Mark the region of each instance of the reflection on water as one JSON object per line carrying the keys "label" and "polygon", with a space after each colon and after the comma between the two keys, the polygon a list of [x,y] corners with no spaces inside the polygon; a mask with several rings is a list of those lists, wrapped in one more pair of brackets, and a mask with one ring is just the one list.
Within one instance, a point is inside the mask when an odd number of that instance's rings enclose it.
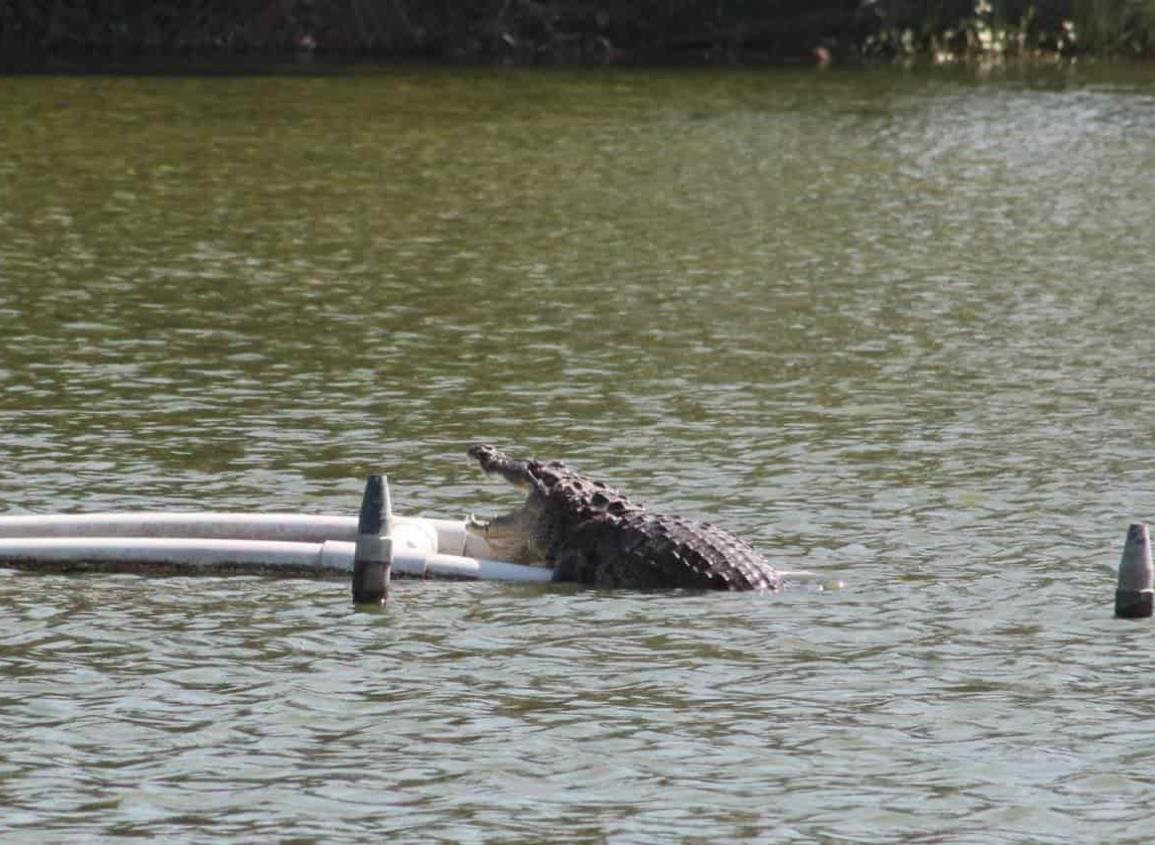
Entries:
{"label": "reflection on water", "polygon": [[0,79],[0,488],[7,512],[150,507],[353,511],[365,472],[388,470],[399,510],[445,515],[509,505],[509,493],[468,469],[463,446],[479,438],[575,464],[657,507],[722,522],[787,566],[847,582],[843,591],[762,597],[652,595],[478,585],[403,584],[384,614],[353,614],[342,585],[255,580],[0,576],[3,839],[38,842],[135,835],[159,839],[462,841],[1090,841],[1109,823],[1117,842],[1145,839],[1147,775],[1145,627],[1111,620],[1111,572],[1128,522],[1151,516],[1148,395],[1155,264],[1148,234],[1155,160],[1155,100],[1141,70],[975,82],[954,73],[386,73],[235,79]]}

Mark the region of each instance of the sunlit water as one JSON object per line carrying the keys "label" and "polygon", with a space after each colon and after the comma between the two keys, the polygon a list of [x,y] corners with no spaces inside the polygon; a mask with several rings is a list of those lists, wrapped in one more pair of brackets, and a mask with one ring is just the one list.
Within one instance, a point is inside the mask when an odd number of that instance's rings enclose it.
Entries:
{"label": "sunlit water", "polygon": [[388,471],[399,511],[440,515],[499,509],[516,498],[465,465],[464,446],[478,438],[571,463],[658,508],[714,520],[747,537],[786,568],[812,570],[846,589],[772,596],[623,593],[478,584],[400,583],[384,612],[354,613],[342,582],[0,575],[0,837],[5,842],[98,842],[125,836],[172,842],[1148,842],[1155,775],[1153,627],[1112,619],[1113,573],[1128,522],[1155,515],[1150,375],[1155,354],[1155,87],[1148,71],[1116,69],[997,74],[980,82],[967,72],[556,73],[403,71],[236,78],[0,78],[0,507],[5,513],[188,508],[354,513],[365,472]]}

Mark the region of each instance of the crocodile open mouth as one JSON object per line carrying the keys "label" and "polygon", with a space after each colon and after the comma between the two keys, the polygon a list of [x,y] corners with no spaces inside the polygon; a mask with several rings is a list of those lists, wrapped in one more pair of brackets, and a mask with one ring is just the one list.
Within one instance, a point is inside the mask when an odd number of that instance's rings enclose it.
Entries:
{"label": "crocodile open mouth", "polygon": [[[520,506],[508,512],[486,519],[470,514],[466,521],[467,532],[484,540],[495,558],[523,564],[541,564],[543,560],[542,552],[534,541],[534,531],[537,521],[536,515],[530,511],[528,494],[526,501]],[[468,455],[477,460],[482,471],[488,476],[499,476],[520,490],[527,493],[532,489],[529,480],[516,474],[518,462],[511,461],[502,453],[490,446],[478,445],[469,448]]]}

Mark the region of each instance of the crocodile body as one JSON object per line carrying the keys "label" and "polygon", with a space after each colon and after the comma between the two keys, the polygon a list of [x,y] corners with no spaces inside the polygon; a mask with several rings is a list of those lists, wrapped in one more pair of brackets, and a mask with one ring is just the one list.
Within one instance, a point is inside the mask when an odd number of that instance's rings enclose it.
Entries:
{"label": "crocodile body", "polygon": [[682,588],[732,590],[778,590],[782,577],[763,556],[745,542],[714,525],[651,512],[600,481],[591,480],[558,461],[515,460],[490,445],[474,445],[467,452],[487,474],[498,475],[528,493],[525,505],[512,513],[487,521],[471,519],[467,530],[484,538],[499,557],[521,563],[543,563],[554,568],[555,580],[609,587],[640,588]]}

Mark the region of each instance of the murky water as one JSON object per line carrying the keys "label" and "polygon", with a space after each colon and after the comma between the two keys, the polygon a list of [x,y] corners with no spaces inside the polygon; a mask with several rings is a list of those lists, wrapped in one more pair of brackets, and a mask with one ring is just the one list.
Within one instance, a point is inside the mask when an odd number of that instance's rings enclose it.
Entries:
{"label": "murky water", "polygon": [[1151,375],[1155,351],[1155,85],[1150,71],[1115,68],[975,76],[959,72],[560,73],[399,71],[244,78],[0,78],[0,511],[203,508],[354,513],[365,472],[389,471],[398,510],[442,516],[508,506],[514,497],[466,467],[463,448],[476,438],[571,462],[656,507],[722,522],[784,564],[845,581],[844,591],[773,596],[642,594],[464,584],[402,583],[383,613],[353,613],[344,583],[0,574],[0,837],[6,842],[92,842],[132,836],[175,842],[932,842],[1147,842],[1155,778],[1155,629],[1112,619],[1113,572],[1128,521],[1155,517]]}

